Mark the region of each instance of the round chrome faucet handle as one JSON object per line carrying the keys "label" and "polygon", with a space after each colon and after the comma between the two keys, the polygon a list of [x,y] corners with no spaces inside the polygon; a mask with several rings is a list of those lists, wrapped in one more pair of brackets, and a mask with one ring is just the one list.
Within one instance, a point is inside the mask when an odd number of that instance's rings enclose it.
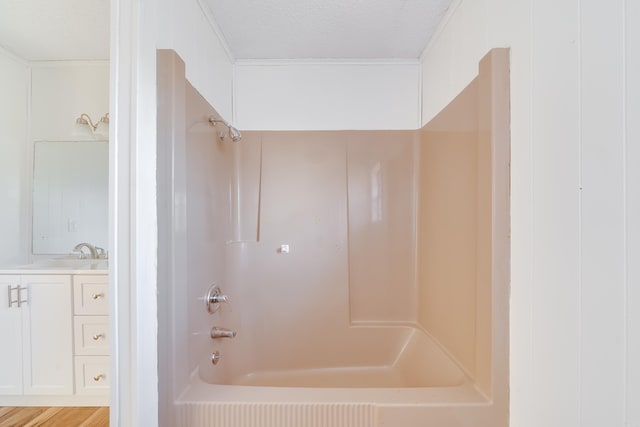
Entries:
{"label": "round chrome faucet handle", "polygon": [[219,308],[220,303],[229,303],[229,297],[223,294],[219,287],[214,284],[212,284],[204,298],[206,307],[208,312],[212,314],[216,312]]}
{"label": "round chrome faucet handle", "polygon": [[229,301],[229,297],[226,295],[218,294],[214,294],[212,297],[212,302],[215,303],[228,303]]}

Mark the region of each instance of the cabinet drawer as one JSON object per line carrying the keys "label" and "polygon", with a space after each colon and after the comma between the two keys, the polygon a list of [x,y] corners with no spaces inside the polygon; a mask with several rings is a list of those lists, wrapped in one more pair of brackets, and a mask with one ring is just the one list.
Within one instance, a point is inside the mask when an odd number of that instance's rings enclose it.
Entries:
{"label": "cabinet drawer", "polygon": [[108,315],[108,278],[105,276],[83,276],[79,275],[73,277],[74,291],[74,314],[79,315]]}
{"label": "cabinet drawer", "polygon": [[74,333],[75,355],[108,355],[109,339],[109,325],[108,316],[74,316]]}
{"label": "cabinet drawer", "polygon": [[75,356],[75,376],[76,394],[81,395],[107,395],[109,391],[109,356]]}

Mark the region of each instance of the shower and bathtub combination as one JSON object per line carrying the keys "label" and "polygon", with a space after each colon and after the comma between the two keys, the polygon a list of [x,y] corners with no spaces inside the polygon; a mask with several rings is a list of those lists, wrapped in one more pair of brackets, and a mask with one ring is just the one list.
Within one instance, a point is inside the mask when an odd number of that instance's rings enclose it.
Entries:
{"label": "shower and bathtub combination", "polygon": [[494,49],[481,61],[477,78],[429,124],[416,131],[239,131],[225,121],[184,78],[184,65],[174,51],[158,52],[158,171],[159,194],[160,256],[172,261],[159,267],[159,318],[160,419],[165,425],[243,427],[329,427],[508,426],[508,194],[509,122],[508,50]]}

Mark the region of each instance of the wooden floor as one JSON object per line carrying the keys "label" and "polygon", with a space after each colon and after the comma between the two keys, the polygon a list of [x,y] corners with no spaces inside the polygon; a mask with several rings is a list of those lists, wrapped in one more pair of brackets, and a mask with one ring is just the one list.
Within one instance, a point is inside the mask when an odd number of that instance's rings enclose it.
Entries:
{"label": "wooden floor", "polygon": [[34,427],[39,426],[54,427],[109,427],[109,407],[0,407],[0,427]]}

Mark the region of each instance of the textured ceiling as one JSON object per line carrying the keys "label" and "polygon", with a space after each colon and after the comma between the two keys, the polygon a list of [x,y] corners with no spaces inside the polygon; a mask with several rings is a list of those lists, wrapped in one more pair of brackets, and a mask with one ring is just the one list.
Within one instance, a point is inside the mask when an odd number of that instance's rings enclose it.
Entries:
{"label": "textured ceiling", "polygon": [[453,0],[224,0],[204,0],[225,38],[232,54],[237,59],[386,59],[391,58],[414,59],[419,57]]}
{"label": "textured ceiling", "polygon": [[109,0],[0,0],[0,46],[24,60],[103,60],[109,58]]}
{"label": "textured ceiling", "polygon": [[[414,59],[419,57],[450,4],[453,0],[196,0],[209,9],[229,47],[233,57],[237,59]],[[109,59],[109,0],[0,0],[0,46],[26,60],[88,60]]]}

